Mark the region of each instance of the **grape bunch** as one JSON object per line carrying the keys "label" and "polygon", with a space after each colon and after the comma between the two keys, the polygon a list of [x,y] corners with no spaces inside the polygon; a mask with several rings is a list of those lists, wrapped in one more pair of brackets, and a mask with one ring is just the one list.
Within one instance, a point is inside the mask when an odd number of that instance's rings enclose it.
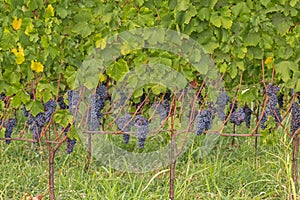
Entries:
{"label": "grape bunch", "polygon": [[[119,131],[122,130],[124,132],[130,132],[131,127],[134,125],[134,121],[130,118],[132,118],[130,114],[126,113],[128,114],[125,114],[125,115],[118,118],[115,123],[116,123],[117,126]],[[123,134],[123,138],[124,144],[127,144],[129,142],[130,136],[129,134]]]}
{"label": "grape bunch", "polygon": [[23,104],[22,109],[23,111],[23,115],[26,117],[30,116],[29,115],[29,111],[27,111],[25,105]]}
{"label": "grape bunch", "polygon": [[97,114],[99,110],[97,109],[99,109],[99,105],[97,105],[96,96],[97,95],[91,95],[90,100],[89,118],[88,123],[89,121],[89,129],[90,131],[94,131],[98,129],[100,125],[99,118],[98,119],[98,114]]}
{"label": "grape bunch", "polygon": [[283,108],[284,102],[284,96],[282,93],[278,96],[277,100],[278,98],[278,104],[279,108]]}
{"label": "grape bunch", "polygon": [[211,108],[208,108],[208,109],[200,111],[197,115],[195,120],[196,124],[196,133],[197,135],[201,135],[203,132],[208,130],[212,127],[213,113]]}
{"label": "grape bunch", "polygon": [[222,121],[225,121],[226,117],[224,112],[225,108],[228,103],[230,99],[228,95],[227,95],[225,91],[221,91],[219,94],[219,96],[216,102],[216,108],[218,116]]}
{"label": "grape bunch", "polygon": [[127,98],[127,97],[123,91],[118,89],[117,92],[118,93],[120,97],[119,100],[116,104],[116,108],[120,108],[123,107],[126,102]]}
{"label": "grape bunch", "polygon": [[59,96],[57,101],[60,108],[61,109],[69,109],[68,105],[64,102],[64,98],[61,96]]}
{"label": "grape bunch", "polygon": [[96,91],[95,97],[96,97],[95,107],[95,111],[97,114],[98,119],[100,119],[102,116],[101,110],[104,108],[107,94],[107,89],[106,85],[102,84],[101,84],[97,86]]}
{"label": "grape bunch", "polygon": [[100,125],[99,119],[103,117],[102,116],[101,110],[104,108],[106,99],[106,94],[107,96],[106,89],[106,85],[102,84],[100,85],[98,85],[96,89],[96,93],[91,95],[90,97],[90,101],[89,120],[89,126],[91,131],[94,131],[98,129]]}
{"label": "grape bunch", "polygon": [[164,100],[166,100],[170,101],[171,99],[171,94],[172,96],[171,90],[167,90],[166,94],[165,92]]}
{"label": "grape bunch", "polygon": [[168,100],[164,99],[166,100],[164,100],[160,103],[159,101],[154,102],[152,106],[152,107],[155,111],[155,113],[159,114],[160,117],[160,121],[162,121],[167,118],[167,117],[169,113],[170,108],[170,104],[169,104]]}
{"label": "grape bunch", "polygon": [[5,101],[6,97],[5,93],[3,91],[0,95],[0,99],[3,101]]}
{"label": "grape bunch", "polygon": [[[229,108],[229,110],[230,108],[229,113],[232,108],[232,113],[236,111],[235,110],[237,109],[237,102],[234,103],[234,106],[232,102],[231,101]],[[229,114],[228,112],[228,114],[227,117]]]}
{"label": "grape bunch", "polygon": [[266,114],[264,113],[262,116],[260,123],[261,130],[262,128],[264,130],[266,128],[265,121],[266,123],[268,119]]}
{"label": "grape bunch", "polygon": [[68,89],[67,94],[68,104],[70,112],[74,115],[78,105],[77,106],[79,99],[79,91],[69,90]]}
{"label": "grape bunch", "polygon": [[261,128],[264,129],[266,128],[265,123],[267,120],[268,116],[272,116],[277,123],[280,121],[282,121],[282,119],[279,108],[275,107],[278,103],[277,93],[280,89],[279,86],[271,84],[268,84],[267,86],[266,93],[269,98],[269,101],[267,102],[266,109],[264,113],[264,116],[262,116],[262,119],[260,123]]}
{"label": "grape bunch", "polygon": [[45,124],[45,119],[44,114],[43,112],[39,112],[35,117],[31,114],[29,114],[27,121],[28,126],[29,124],[29,129],[30,129],[33,135],[33,140],[34,138],[35,142],[39,142],[38,141],[40,137],[40,133],[42,132],[42,128],[43,128]]}
{"label": "grape bunch", "polygon": [[[6,130],[5,131],[5,138],[12,138],[12,136],[13,128],[16,127],[17,123],[16,119],[12,118],[9,119],[4,122],[4,126]],[[12,142],[10,140],[6,140],[6,143],[9,144]],[[1,122],[0,124],[2,124],[2,120]]]}
{"label": "grape bunch", "polygon": [[[66,154],[69,154],[73,152],[75,144],[76,144],[77,140],[75,139],[71,139],[68,137],[66,141],[67,145]],[[71,126],[71,124],[68,124],[66,128],[63,129],[65,134],[66,136],[67,134],[70,130]]]}
{"label": "grape bunch", "polygon": [[141,97],[140,98],[139,103],[135,104],[134,102],[134,104],[137,109],[137,112],[139,112],[142,108],[145,103],[146,95],[144,91],[143,92],[143,93]]}
{"label": "grape bunch", "polygon": [[250,128],[251,122],[251,118],[252,110],[247,106],[249,105],[245,105],[243,108],[243,110],[245,114],[245,119],[244,120],[246,124],[247,128]]}
{"label": "grape bunch", "polygon": [[44,112],[42,112],[38,113],[35,117],[30,113],[26,110],[25,106],[23,106],[23,110],[24,116],[27,116],[27,124],[29,125],[29,129],[30,129],[33,135],[33,140],[34,138],[35,142],[38,142],[40,135],[45,124],[49,122],[53,113],[55,112],[56,108],[56,101],[55,101],[51,99],[45,103],[44,106]]}
{"label": "grape bunch", "polygon": [[148,120],[144,117],[140,115],[137,115],[135,121],[134,125],[136,128],[136,136],[137,134],[139,148],[144,148],[145,140],[146,142],[147,135],[149,131],[149,125]]}
{"label": "grape bunch", "polygon": [[243,108],[239,108],[233,112],[232,113],[230,117],[230,122],[234,124],[240,126],[238,125],[242,125],[240,124],[245,121],[245,113]]}
{"label": "grape bunch", "polygon": [[55,100],[51,100],[47,101],[44,105],[44,109],[45,113],[44,111],[45,122],[48,123],[50,121],[51,117],[54,112],[56,108],[56,104],[57,105]]}
{"label": "grape bunch", "polygon": [[293,103],[291,113],[291,125],[290,123],[291,132],[292,134],[300,128],[300,101],[299,99],[299,103],[295,100]]}

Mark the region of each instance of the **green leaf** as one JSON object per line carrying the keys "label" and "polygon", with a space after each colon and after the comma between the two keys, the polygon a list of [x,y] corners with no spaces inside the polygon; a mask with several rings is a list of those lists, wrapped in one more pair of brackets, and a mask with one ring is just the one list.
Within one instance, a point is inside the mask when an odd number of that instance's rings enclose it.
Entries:
{"label": "green leaf", "polygon": [[150,44],[154,45],[158,43],[158,42],[162,43],[164,42],[165,34],[163,29],[156,29],[153,31],[146,31],[144,35],[144,40]]}
{"label": "green leaf", "polygon": [[254,87],[250,87],[250,88],[245,89],[240,92],[239,92],[237,101],[242,102],[250,104],[252,102],[256,101],[258,98],[258,88]]}
{"label": "green leaf", "polygon": [[72,30],[73,32],[78,34],[82,36],[84,38],[88,36],[92,33],[93,30],[94,32],[94,26],[87,22],[80,22],[76,24],[75,24]]}
{"label": "green leaf", "polygon": [[73,115],[67,110],[57,110],[54,115],[53,118],[55,121],[57,123],[64,127],[65,127],[70,123],[72,123],[73,119]]}
{"label": "green leaf", "polygon": [[244,38],[244,45],[249,46],[257,46],[257,45],[261,38],[260,37],[260,33],[254,32],[249,32],[249,34],[248,32]]}
{"label": "green leaf", "polygon": [[28,8],[32,11],[38,9],[42,9],[43,7],[43,0],[29,0],[27,3]]}
{"label": "green leaf", "polygon": [[200,11],[199,10],[197,17],[198,15],[199,19],[203,21],[204,20],[209,20],[210,16],[210,10],[207,8],[201,8]]}
{"label": "green leaf", "polygon": [[189,7],[189,0],[179,1],[181,0],[177,1],[177,6],[176,7],[177,11],[184,11],[188,9]]}
{"label": "green leaf", "polygon": [[287,33],[292,24],[291,19],[290,21],[289,17],[285,17],[283,14],[277,13],[273,15],[272,20],[273,25],[274,25],[279,32],[280,34],[284,34]]}
{"label": "green leaf", "polygon": [[211,54],[213,53],[215,49],[216,49],[220,46],[218,42],[217,41],[213,41],[212,39],[212,41],[205,44],[203,44],[203,48],[206,49],[204,50]]}
{"label": "green leaf", "polygon": [[165,92],[166,87],[165,89],[165,87],[158,84],[155,84],[155,85],[151,87],[151,89],[154,95],[158,95],[164,92]]}
{"label": "green leaf", "polygon": [[168,3],[168,5],[169,9],[173,10],[177,5],[177,0],[169,0]]}
{"label": "green leaf", "polygon": [[245,65],[243,61],[238,61],[237,60],[236,65],[238,68],[239,69],[242,71],[245,71],[246,70]]}
{"label": "green leaf", "polygon": [[58,15],[59,16],[63,19],[67,17],[66,16],[68,15],[68,10],[66,10],[66,9],[62,7],[58,7],[57,9],[56,7],[56,12]]}
{"label": "green leaf", "polygon": [[300,92],[300,79],[298,79],[296,84],[295,91],[296,92]]}
{"label": "green leaf", "polygon": [[134,91],[133,96],[133,98],[140,98],[143,94],[143,88],[141,87],[139,88],[138,88]]}
{"label": "green leaf", "polygon": [[19,84],[20,82],[20,74],[16,72],[13,72],[9,70],[6,70],[3,74],[3,78],[7,83],[14,84]]}
{"label": "green leaf", "polygon": [[231,27],[233,23],[232,19],[228,17],[221,17],[221,20],[222,26],[226,29],[232,28]]}
{"label": "green leaf", "polygon": [[74,21],[77,23],[82,22],[86,22],[86,23],[90,22],[90,21],[92,18],[92,14],[91,10],[87,9],[81,9],[79,13],[74,16]]}
{"label": "green leaf", "polygon": [[44,109],[43,104],[39,101],[32,101],[34,102],[30,102],[32,103],[28,105],[29,107],[29,109],[33,116],[35,116],[39,113],[44,111]]}
{"label": "green leaf", "polygon": [[69,65],[66,69],[66,70],[63,74],[63,75],[66,80],[68,85],[69,85],[70,89],[74,89],[74,84],[77,74],[77,73],[76,69],[70,66]]}
{"label": "green leaf", "polygon": [[289,3],[289,4],[291,7],[295,7],[295,5],[300,1],[296,0],[291,0]]}
{"label": "green leaf", "polygon": [[197,12],[196,8],[194,6],[190,6],[190,7],[186,13],[185,11],[185,15],[184,24],[187,24],[191,21],[192,17],[196,16]]}
{"label": "green leaf", "polygon": [[236,5],[232,6],[232,12],[234,16],[237,16],[241,13],[250,13],[251,11],[247,5],[247,3],[245,2],[238,2]]}
{"label": "green leaf", "polygon": [[225,62],[221,64],[220,67],[220,73],[223,73],[227,72],[227,68],[228,66],[226,62]]}
{"label": "green leaf", "polygon": [[201,59],[200,62],[196,62],[193,66],[200,74],[205,75],[207,74],[209,67],[209,66],[211,62],[210,57],[207,55],[202,55],[202,57],[200,53],[201,58],[200,56]]}
{"label": "green leaf", "polygon": [[127,62],[123,59],[119,59],[118,62],[116,62],[108,67],[106,73],[112,78],[117,81],[121,81],[129,71],[129,68]]}
{"label": "green leaf", "polygon": [[227,70],[227,71],[232,79],[233,79],[237,76],[238,70],[237,69],[236,62],[232,62],[229,66]]}
{"label": "green leaf", "polygon": [[210,21],[214,26],[219,27],[222,25],[221,18],[218,14],[219,13],[215,12],[211,15],[210,20]]}
{"label": "green leaf", "polygon": [[275,67],[276,72],[280,74],[282,76],[280,76],[283,81],[286,82],[290,79],[290,74],[291,76],[290,70],[291,68],[295,68],[293,67],[298,65],[297,64],[293,62],[289,61],[283,61],[281,62],[276,64]]}

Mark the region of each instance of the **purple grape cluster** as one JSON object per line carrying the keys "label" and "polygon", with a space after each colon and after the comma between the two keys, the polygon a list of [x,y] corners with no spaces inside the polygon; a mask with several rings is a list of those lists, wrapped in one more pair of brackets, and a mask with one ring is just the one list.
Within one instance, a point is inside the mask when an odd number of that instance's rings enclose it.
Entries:
{"label": "purple grape cluster", "polygon": [[76,111],[78,104],[77,106],[79,99],[79,91],[69,90],[67,92],[68,104],[70,112],[74,115]]}
{"label": "purple grape cluster", "polygon": [[228,103],[230,99],[228,95],[227,95],[225,91],[221,91],[219,94],[219,96],[216,102],[216,110],[219,118],[223,121],[225,121],[226,117],[224,112],[225,108]]}
{"label": "purple grape cluster", "polygon": [[244,120],[246,124],[247,128],[250,128],[251,122],[251,118],[252,110],[247,106],[249,105],[245,105],[243,108],[243,110],[245,114],[245,119]]}
{"label": "purple grape cluster", "polygon": [[29,129],[30,129],[33,135],[33,140],[34,138],[35,142],[38,142],[40,135],[45,124],[49,122],[52,116],[56,109],[56,101],[52,100],[48,100],[44,105],[44,112],[42,112],[38,113],[35,117],[30,113],[26,110],[25,106],[23,106],[23,108],[24,116],[28,116],[27,123],[29,125]]}
{"label": "purple grape cluster", "polygon": [[96,95],[91,95],[90,99],[90,103],[89,118],[88,123],[89,121],[89,129],[90,131],[94,131],[99,129],[100,124],[98,116],[98,112],[101,112],[97,109],[99,109],[99,104],[97,104]]}
{"label": "purple grape cluster", "polygon": [[3,92],[0,94],[0,98],[3,102],[5,100],[6,96],[4,92]]}
{"label": "purple grape cluster", "polygon": [[26,117],[30,116],[29,115],[29,111],[27,111],[25,105],[23,104],[22,109],[23,111],[23,115]]}
{"label": "purple grape cluster", "polygon": [[56,109],[56,105],[57,105],[55,100],[51,100],[47,101],[44,105],[44,109],[45,113],[44,111],[45,122],[48,123],[50,120],[52,115],[55,111]]}
{"label": "purple grape cluster", "polygon": [[261,128],[264,129],[266,128],[265,124],[266,120],[267,122],[268,116],[272,116],[277,123],[280,121],[282,121],[282,119],[279,108],[275,107],[278,103],[277,93],[280,89],[280,87],[276,85],[270,84],[267,85],[266,93],[269,98],[269,100],[267,103],[265,112],[260,123]]}
{"label": "purple grape cluster", "polygon": [[[12,118],[9,119],[4,122],[4,126],[6,130],[5,131],[5,138],[12,138],[12,136],[13,128],[16,127],[17,123],[16,119]],[[10,144],[11,142],[11,140],[6,140],[6,144]],[[1,122],[0,124],[2,124],[2,120]]]}
{"label": "purple grape cluster", "polygon": [[146,142],[147,135],[149,131],[149,124],[148,120],[144,117],[139,115],[137,115],[135,121],[134,126],[135,124],[136,130],[136,136],[137,134],[139,148],[144,148],[145,140]]}
{"label": "purple grape cluster", "polygon": [[159,101],[154,102],[152,106],[152,107],[155,111],[155,113],[157,113],[160,117],[160,121],[162,121],[167,118],[167,117],[169,113],[170,108],[170,104],[169,104],[168,100],[164,100],[160,103]]}
{"label": "purple grape cluster", "polygon": [[237,126],[241,125],[241,123],[245,121],[245,113],[243,108],[239,108],[233,112],[232,113],[230,117],[230,122],[236,124],[234,125],[239,125]]}
{"label": "purple grape cluster", "polygon": [[[128,113],[123,116],[119,117],[116,121],[117,122],[115,122],[118,128],[118,130],[122,130],[124,132],[130,132],[131,128],[134,124],[134,122],[131,118],[133,117]],[[123,134],[123,138],[124,144],[127,144],[128,143],[130,139],[130,135],[128,134]]]}
{"label": "purple grape cluster", "polygon": [[120,96],[119,100],[116,104],[116,108],[118,108],[123,107],[127,99],[127,97],[123,91],[121,90],[117,90],[117,92]]}
{"label": "purple grape cluster", "polygon": [[[66,154],[69,154],[73,152],[74,148],[75,145],[77,141],[76,139],[72,139],[68,137],[66,141],[67,146],[66,150]],[[66,128],[63,129],[65,134],[66,136],[67,134],[70,130],[71,126],[71,124],[68,124]]]}
{"label": "purple grape cluster", "polygon": [[196,124],[196,133],[197,135],[201,135],[203,132],[208,130],[212,127],[213,113],[211,108],[208,108],[208,109],[200,111],[197,115],[195,120]]}
{"label": "purple grape cluster", "polygon": [[57,101],[60,108],[61,109],[68,109],[69,108],[67,104],[64,102],[64,98],[61,96],[59,96]]}
{"label": "purple grape cluster", "polygon": [[6,104],[6,95],[3,91],[0,95],[0,99]]}
{"label": "purple grape cluster", "polygon": [[[142,108],[145,103],[146,95],[144,91],[142,95],[140,98],[139,103],[133,105],[135,105],[137,109],[137,112],[139,112]],[[140,108],[140,109],[137,108],[141,107]]]}
{"label": "purple grape cluster", "polygon": [[89,122],[89,125],[90,129],[88,130],[94,131],[99,129],[100,124],[99,119],[102,118],[102,112],[101,112],[105,105],[106,97],[107,93],[106,92],[106,85],[102,84],[100,85],[98,85],[96,89],[96,93],[91,95],[90,100]]}
{"label": "purple grape cluster", "polygon": [[31,114],[29,114],[27,121],[28,126],[29,124],[29,129],[30,129],[33,135],[33,140],[34,138],[35,142],[39,142],[38,141],[40,137],[40,133],[42,132],[42,128],[44,127],[45,123],[44,113],[43,112],[39,112],[35,117]]}
{"label": "purple grape cluster", "polygon": [[291,122],[290,126],[291,132],[292,134],[300,128],[300,101],[299,99],[299,103],[296,101],[293,102],[291,113]]}
{"label": "purple grape cluster", "polygon": [[96,89],[96,101],[95,103],[96,107],[95,107],[97,114],[98,118],[100,119],[102,116],[101,110],[104,108],[107,94],[107,89],[106,85],[102,84],[100,84]]}
{"label": "purple grape cluster", "polygon": [[277,99],[278,99],[278,104],[279,108],[283,108],[284,102],[284,95],[282,94],[280,94]]}
{"label": "purple grape cluster", "polygon": [[172,96],[171,90],[167,90],[166,94],[165,92],[164,100],[170,101],[171,99],[171,94]]}

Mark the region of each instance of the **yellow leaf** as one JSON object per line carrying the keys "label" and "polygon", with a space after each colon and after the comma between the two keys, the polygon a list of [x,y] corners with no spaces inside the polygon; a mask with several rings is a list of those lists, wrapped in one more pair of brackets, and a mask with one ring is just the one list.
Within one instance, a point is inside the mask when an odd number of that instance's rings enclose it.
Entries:
{"label": "yellow leaf", "polygon": [[11,50],[14,54],[16,57],[16,61],[15,59],[16,64],[21,64],[25,61],[24,52],[23,48],[21,47],[19,47],[18,50],[14,48],[14,49]]}
{"label": "yellow leaf", "polygon": [[18,18],[15,16],[13,22],[12,21],[12,26],[14,30],[19,30],[21,26],[22,22],[22,21],[21,17],[20,19],[16,19]]}
{"label": "yellow leaf", "polygon": [[106,47],[106,43],[105,39],[101,38],[103,39],[98,40],[95,42],[96,48],[99,48],[104,49]]}
{"label": "yellow leaf", "polygon": [[100,82],[104,82],[106,79],[105,75],[102,73],[100,73],[99,76],[99,80]]}
{"label": "yellow leaf", "polygon": [[44,68],[44,66],[39,62],[33,61],[32,59],[31,64],[31,69],[36,72],[39,73],[39,72],[43,72]]}
{"label": "yellow leaf", "polygon": [[54,9],[50,3],[47,8],[48,13],[50,13],[50,16],[54,16]]}
{"label": "yellow leaf", "polygon": [[265,64],[271,64],[269,63],[273,62],[273,57],[270,56],[266,58],[268,59],[265,60]]}
{"label": "yellow leaf", "polygon": [[131,53],[130,52],[130,48],[128,43],[126,41],[125,43],[121,48],[121,54],[124,55]]}
{"label": "yellow leaf", "polygon": [[25,34],[28,36],[30,36],[30,31],[31,33],[34,27],[33,23],[32,22],[26,27]]}

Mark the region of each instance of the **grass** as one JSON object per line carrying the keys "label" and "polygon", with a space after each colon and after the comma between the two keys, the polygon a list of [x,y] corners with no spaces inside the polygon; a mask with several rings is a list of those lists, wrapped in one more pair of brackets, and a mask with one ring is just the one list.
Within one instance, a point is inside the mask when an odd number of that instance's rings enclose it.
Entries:
{"label": "grass", "polygon": [[[205,136],[196,137],[193,144],[179,159],[176,166],[175,195],[176,199],[248,199],[289,199],[293,186],[291,178],[291,145],[287,137],[283,134],[279,137],[275,137],[275,145],[268,145],[259,141],[257,163],[254,163],[255,155],[254,138],[235,138],[235,146],[231,146],[232,138],[220,137],[214,149],[204,158],[199,158],[199,151]],[[135,174],[115,170],[107,166],[101,166],[97,160],[92,160],[91,165],[88,171],[84,170],[86,159],[86,150],[79,142],[73,154],[65,155],[65,145],[59,150],[55,158],[55,189],[57,199],[92,199],[115,200],[122,199],[126,200],[147,199],[168,199],[169,193],[169,171],[168,167],[146,173]],[[4,141],[0,143],[0,199],[21,199],[27,192],[35,196],[41,193],[48,200],[48,164],[46,147],[36,147],[32,144],[14,141],[10,145],[6,145]],[[118,145],[122,146],[119,141]]]}

